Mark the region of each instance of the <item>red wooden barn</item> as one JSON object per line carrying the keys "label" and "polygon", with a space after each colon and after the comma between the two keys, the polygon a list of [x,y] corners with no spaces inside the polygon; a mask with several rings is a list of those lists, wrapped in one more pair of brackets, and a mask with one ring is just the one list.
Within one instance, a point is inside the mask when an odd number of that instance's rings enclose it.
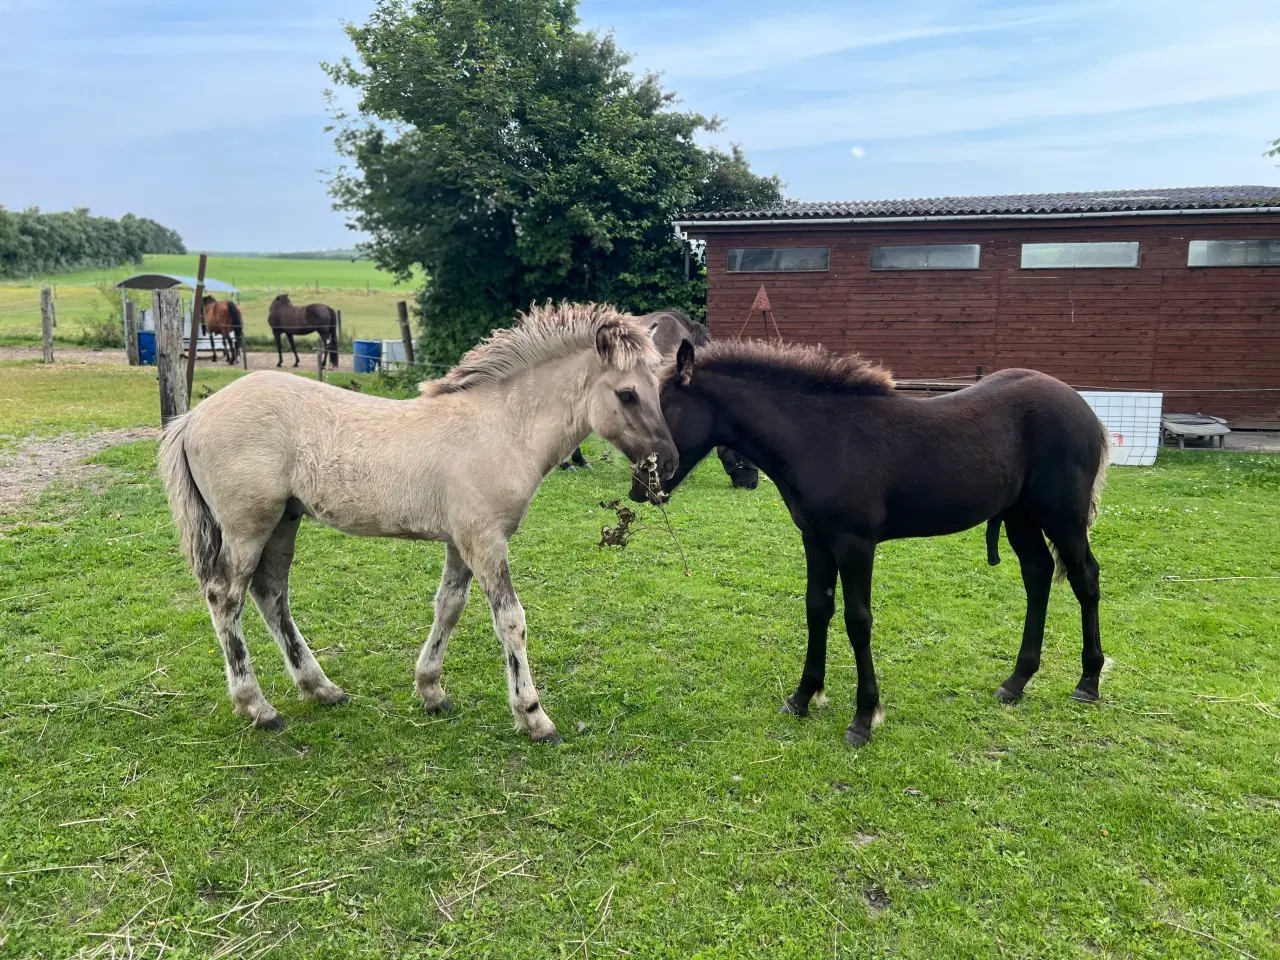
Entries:
{"label": "red wooden barn", "polygon": [[[1236,186],[1135,191],[833,203],[786,202],[766,209],[691,213],[674,225],[690,239],[705,240],[709,279],[708,324],[715,337],[738,335],[763,283],[782,337],[873,357],[902,378],[957,378],[1014,366],[1039,368],[1079,388],[1163,390],[1165,411],[1198,412],[1254,421],[1280,419],[1280,187]],[[766,328],[756,312],[744,335],[762,336]]]}

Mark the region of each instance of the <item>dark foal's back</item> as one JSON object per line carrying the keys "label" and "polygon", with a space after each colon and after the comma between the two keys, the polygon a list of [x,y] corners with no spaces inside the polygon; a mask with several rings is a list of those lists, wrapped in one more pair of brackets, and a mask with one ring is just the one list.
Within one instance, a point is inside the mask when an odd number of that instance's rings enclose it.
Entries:
{"label": "dark foal's back", "polygon": [[[783,401],[775,394],[759,407],[761,429],[798,434],[794,454],[776,467],[798,510],[826,522],[838,516],[841,522],[878,541],[956,533],[987,521],[1020,497],[1027,486],[1041,505],[1060,503],[1070,490],[1090,491],[1103,445],[1096,415],[1080,395],[1059,381],[1035,371],[1009,369],[954,393],[922,400],[898,393],[857,397],[837,393],[817,394],[798,389]],[[773,476],[767,453],[761,450],[763,468]],[[1075,506],[1087,508],[1087,496]]]}

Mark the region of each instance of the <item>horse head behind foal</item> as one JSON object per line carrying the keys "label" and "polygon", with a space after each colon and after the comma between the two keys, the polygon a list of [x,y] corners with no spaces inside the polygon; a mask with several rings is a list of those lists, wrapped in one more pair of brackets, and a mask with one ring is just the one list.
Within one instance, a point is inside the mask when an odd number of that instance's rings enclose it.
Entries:
{"label": "horse head behind foal", "polygon": [[471,351],[443,378],[422,384],[420,398],[399,401],[367,396],[293,376],[261,372],[239,379],[166,427],[161,450],[161,470],[185,552],[200,582],[225,656],[229,690],[235,711],[263,728],[278,729],[284,721],[263,695],[252,670],[240,623],[246,594],[252,597],[281,648],[301,694],[332,705],[346,695],[326,677],[290,616],[287,579],[303,514],[351,534],[445,541],[446,558],[430,632],[415,670],[416,688],[429,712],[451,709],[440,682],[448,639],[463,611],[473,576],[483,587],[504,652],[510,706],[518,726],[536,740],[559,742],[558,730],[543,710],[527,663],[525,614],[512,585],[506,549],[543,477],[593,429],[639,463],[653,456],[663,478],[673,476],[679,461],[658,401],[657,354],[647,329],[630,317],[597,305],[539,306]]}

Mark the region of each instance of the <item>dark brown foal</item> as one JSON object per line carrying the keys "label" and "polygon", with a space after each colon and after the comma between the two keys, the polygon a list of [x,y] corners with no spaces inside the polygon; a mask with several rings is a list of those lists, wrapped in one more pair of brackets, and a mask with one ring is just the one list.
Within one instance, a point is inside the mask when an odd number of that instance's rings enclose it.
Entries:
{"label": "dark brown foal", "polygon": [[[757,341],[717,341],[698,349],[696,374],[693,344],[680,345],[673,374],[661,389],[663,411],[679,451],[680,468],[662,487],[671,491],[714,446],[729,446],[757,464],[774,480],[802,536],[806,554],[808,647],[800,682],[783,710],[805,716],[813,699],[824,691],[828,631],[837,579],[843,590],[846,629],[857,663],[856,711],[844,738],[852,746],[864,745],[883,715],[871,650],[871,590],[875,548],[883,540],[951,534],[988,521],[988,559],[997,564],[999,527],[1002,522],[1021,566],[1028,603],[1021,648],[1012,673],[995,693],[1005,703],[1017,701],[1039,667],[1047,604],[1055,570],[1069,581],[1082,609],[1082,676],[1072,696],[1085,701],[1097,700],[1103,659],[1098,624],[1098,566],[1088,544],[1107,463],[1108,434],[1084,398],[1063,383],[1033,370],[1005,370],[954,394],[923,400],[898,395],[888,372],[858,359],[806,347],[781,347]],[[644,501],[651,492],[637,479],[631,496]]]}

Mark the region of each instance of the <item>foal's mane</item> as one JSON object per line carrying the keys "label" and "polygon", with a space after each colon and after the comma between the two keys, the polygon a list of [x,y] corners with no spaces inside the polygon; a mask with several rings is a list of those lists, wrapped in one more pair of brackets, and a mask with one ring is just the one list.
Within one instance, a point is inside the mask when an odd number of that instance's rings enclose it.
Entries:
{"label": "foal's mane", "polygon": [[[891,395],[895,385],[891,372],[859,356],[834,353],[819,346],[795,344],[781,345],[755,339],[743,340],[714,340],[697,350],[695,360],[695,380],[698,372],[719,372],[781,382],[815,392],[835,392],[858,395]],[[673,363],[664,370],[664,379],[675,372]]]}
{"label": "foal's mane", "polygon": [[455,367],[441,378],[420,383],[419,389],[424,396],[435,396],[462,391],[474,387],[499,383],[519,372],[541,362],[567,357],[587,349],[598,352],[606,363],[620,371],[630,370],[642,362],[656,362],[659,358],[647,328],[634,317],[602,304],[548,303],[519,314],[513,327],[497,330],[466,354]]}

